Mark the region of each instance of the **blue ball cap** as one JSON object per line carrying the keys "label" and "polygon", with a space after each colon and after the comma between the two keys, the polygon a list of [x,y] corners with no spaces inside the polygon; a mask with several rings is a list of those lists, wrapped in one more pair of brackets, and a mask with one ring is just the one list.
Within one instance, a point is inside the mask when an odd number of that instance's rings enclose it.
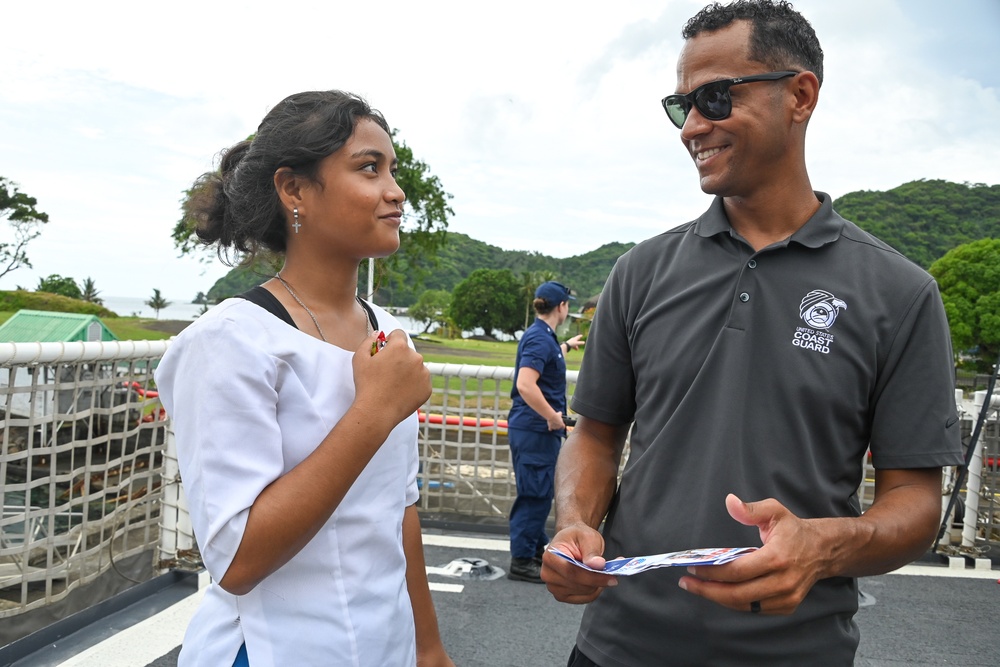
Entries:
{"label": "blue ball cap", "polygon": [[549,306],[556,306],[565,301],[575,300],[569,289],[560,283],[553,281],[549,281],[540,285],[535,292],[535,298],[539,298],[544,299]]}

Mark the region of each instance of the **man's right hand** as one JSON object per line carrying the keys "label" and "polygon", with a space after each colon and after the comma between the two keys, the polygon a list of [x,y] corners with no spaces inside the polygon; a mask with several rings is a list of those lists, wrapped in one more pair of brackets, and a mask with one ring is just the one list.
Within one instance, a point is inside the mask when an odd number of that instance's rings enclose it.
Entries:
{"label": "man's right hand", "polygon": [[[573,604],[586,604],[597,598],[604,588],[617,585],[616,577],[589,571],[579,567],[552,553],[546,551],[543,556],[541,576],[549,591],[558,601]],[[554,547],[596,569],[603,569],[605,561],[602,555],[604,548],[603,538],[598,531],[584,524],[573,524],[559,531],[550,542],[550,547]]]}

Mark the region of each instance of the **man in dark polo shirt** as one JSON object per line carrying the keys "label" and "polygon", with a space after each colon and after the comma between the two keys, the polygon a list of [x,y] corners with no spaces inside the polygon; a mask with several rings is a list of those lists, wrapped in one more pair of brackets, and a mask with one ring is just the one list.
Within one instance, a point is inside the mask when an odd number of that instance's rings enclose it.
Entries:
{"label": "man in dark polo shirt", "polygon": [[[656,554],[700,547],[763,547],[726,565],[660,569],[622,578],[592,573],[546,552],[541,575],[557,600],[588,604],[569,666],[852,666],[859,639],[856,577],[888,572],[920,556],[931,545],[939,522],[941,467],[961,463],[949,331],[936,285],[927,273],[835,212],[828,195],[813,190],[805,165],[805,130],[819,97],[823,53],[810,24],[785,2],[743,0],[728,6],[711,5],[687,22],[675,93],[662,102],[697,170],[702,190],[717,197],[704,216],[637,245],[618,261],[601,296],[572,405],[580,420],[559,456],[556,477],[557,532],[550,545],[600,569],[607,558]],[[862,516],[856,494],[869,446],[876,471],[876,499]],[[620,484],[616,486],[617,465],[631,424],[630,456]]]}

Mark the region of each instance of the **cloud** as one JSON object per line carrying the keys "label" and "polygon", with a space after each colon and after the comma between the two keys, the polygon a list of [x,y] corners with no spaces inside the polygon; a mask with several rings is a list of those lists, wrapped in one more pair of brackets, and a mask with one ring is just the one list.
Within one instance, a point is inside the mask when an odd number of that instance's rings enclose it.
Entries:
{"label": "cloud", "polygon": [[[697,216],[706,206],[693,166],[658,101],[675,87],[681,25],[703,4],[693,0],[637,0],[576,4],[515,0],[496,6],[454,2],[416,3],[386,0],[378,5],[300,1],[292,18],[277,12],[273,3],[176,0],[168,5],[102,1],[80,3],[41,1],[5,7],[5,25],[45,27],[7,30],[0,50],[0,172],[37,199],[52,221],[28,250],[36,269],[14,272],[1,287],[36,284],[38,275],[93,276],[103,294],[147,297],[156,286],[174,301],[205,291],[228,267],[177,258],[169,237],[183,192],[198,175],[212,168],[219,151],[250,134],[273,104],[297,90],[340,88],[366,95],[454,197],[451,228],[499,246],[568,255],[585,252],[609,241],[636,241]],[[837,196],[856,189],[887,189],[920,177],[1000,184],[1000,130],[992,120],[999,117],[1000,5],[993,0],[964,0],[946,5],[928,0],[800,0],[794,3],[814,24],[827,54],[827,78],[808,137],[807,158],[814,186]]]}

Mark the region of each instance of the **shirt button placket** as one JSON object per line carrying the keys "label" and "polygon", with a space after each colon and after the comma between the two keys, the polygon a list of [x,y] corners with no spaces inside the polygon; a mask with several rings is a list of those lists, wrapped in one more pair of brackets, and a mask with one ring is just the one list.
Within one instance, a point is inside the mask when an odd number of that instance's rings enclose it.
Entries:
{"label": "shirt button placket", "polygon": [[[750,299],[750,294],[744,291],[739,294],[739,300],[744,303],[747,303]],[[754,259],[750,259],[747,263],[747,267],[752,270],[757,267],[757,261]]]}
{"label": "shirt button placket", "polygon": [[[740,290],[736,296],[740,304],[746,304],[750,302],[751,298],[750,292],[747,288],[752,288],[756,283],[755,277],[745,273],[740,278]],[[745,309],[736,307],[731,311],[730,320],[730,326],[741,329],[745,328],[749,322],[750,312]],[[757,259],[748,259],[745,266],[747,270],[753,270],[757,268]]]}

